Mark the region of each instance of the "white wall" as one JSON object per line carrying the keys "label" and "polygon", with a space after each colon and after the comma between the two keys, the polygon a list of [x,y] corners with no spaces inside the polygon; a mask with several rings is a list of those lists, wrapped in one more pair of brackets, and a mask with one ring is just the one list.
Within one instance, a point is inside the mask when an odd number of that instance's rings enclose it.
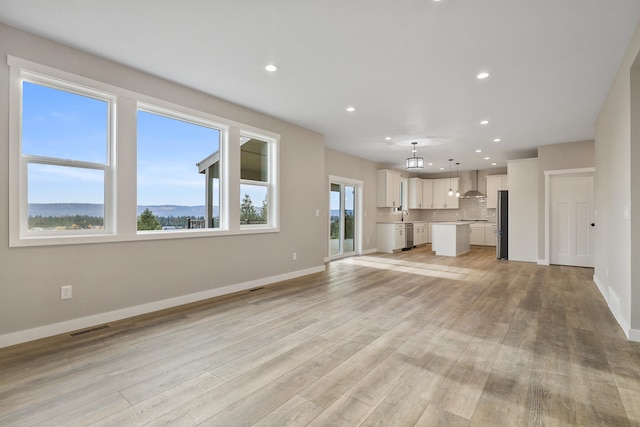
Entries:
{"label": "white wall", "polygon": [[631,81],[636,86],[639,82],[638,74],[630,72],[640,50],[640,27],[634,34],[596,122],[595,154],[595,205],[597,213],[595,268],[594,278],[619,323],[631,339],[640,341],[640,256],[637,252],[640,248],[640,219],[632,207],[640,204],[640,178],[637,165],[640,160],[638,149],[640,138],[636,131],[640,122],[639,110],[640,96],[635,89],[633,99]]}
{"label": "white wall", "polygon": [[[324,258],[327,252],[326,225],[327,203],[324,141],[322,135],[225,101],[0,24],[0,98],[0,290],[0,346],[81,327],[124,316],[261,284],[270,281],[324,269]],[[8,103],[9,72],[5,60],[8,54],[59,69],[280,134],[280,233],[217,237],[41,247],[8,248],[8,205],[16,202],[8,196],[8,154],[9,148]],[[60,285],[73,285],[73,299],[60,301]],[[292,252],[297,252],[297,261],[292,261]],[[316,208],[323,214],[316,218]]]}
{"label": "white wall", "polygon": [[509,195],[508,254],[508,260],[515,261],[538,262],[538,158],[532,159],[513,160],[507,162],[507,168]]}

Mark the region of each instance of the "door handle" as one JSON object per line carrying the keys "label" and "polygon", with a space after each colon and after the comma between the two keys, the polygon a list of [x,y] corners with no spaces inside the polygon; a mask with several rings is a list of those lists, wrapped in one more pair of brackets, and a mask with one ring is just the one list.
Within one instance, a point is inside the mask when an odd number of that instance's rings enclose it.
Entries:
{"label": "door handle", "polygon": [[595,226],[595,223],[593,223],[589,224],[593,227]]}

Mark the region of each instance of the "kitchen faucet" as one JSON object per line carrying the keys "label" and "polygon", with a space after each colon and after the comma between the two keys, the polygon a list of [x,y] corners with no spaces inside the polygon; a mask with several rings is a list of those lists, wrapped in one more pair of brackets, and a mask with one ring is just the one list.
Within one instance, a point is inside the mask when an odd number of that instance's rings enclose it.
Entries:
{"label": "kitchen faucet", "polygon": [[409,216],[409,212],[407,210],[403,210],[401,213],[402,217],[401,218],[402,223],[404,220],[404,214],[406,213],[407,216]]}

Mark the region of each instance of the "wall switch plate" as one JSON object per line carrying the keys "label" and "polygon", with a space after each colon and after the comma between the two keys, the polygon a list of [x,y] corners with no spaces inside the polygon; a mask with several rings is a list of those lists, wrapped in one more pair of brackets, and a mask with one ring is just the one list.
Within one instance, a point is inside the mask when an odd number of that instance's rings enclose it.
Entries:
{"label": "wall switch plate", "polygon": [[293,261],[297,260],[297,254],[295,251],[292,255],[292,260],[295,260]]}
{"label": "wall switch plate", "polygon": [[61,300],[70,299],[72,298],[72,286],[70,285],[66,285],[68,286],[62,286],[60,290],[60,298]]}

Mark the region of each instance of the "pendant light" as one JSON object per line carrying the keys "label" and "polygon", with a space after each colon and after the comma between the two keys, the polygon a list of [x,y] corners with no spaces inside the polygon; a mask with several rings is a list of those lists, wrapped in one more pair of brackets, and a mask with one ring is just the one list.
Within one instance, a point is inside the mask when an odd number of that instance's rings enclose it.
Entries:
{"label": "pendant light", "polygon": [[456,198],[458,198],[460,197],[459,184],[459,166],[460,162],[456,162],[456,177],[458,180],[458,188],[456,191]]}
{"label": "pendant light", "polygon": [[452,163],[453,159],[449,159],[450,167],[449,180],[450,184],[450,188],[448,192],[449,197],[450,196],[453,196],[454,193],[453,192],[451,183],[451,179]]}
{"label": "pendant light", "polygon": [[417,142],[412,142],[413,148],[412,153],[413,153],[412,157],[407,158],[406,161],[406,169],[420,169],[424,168],[424,160],[422,157],[418,157],[416,156],[417,150],[416,148]]}

